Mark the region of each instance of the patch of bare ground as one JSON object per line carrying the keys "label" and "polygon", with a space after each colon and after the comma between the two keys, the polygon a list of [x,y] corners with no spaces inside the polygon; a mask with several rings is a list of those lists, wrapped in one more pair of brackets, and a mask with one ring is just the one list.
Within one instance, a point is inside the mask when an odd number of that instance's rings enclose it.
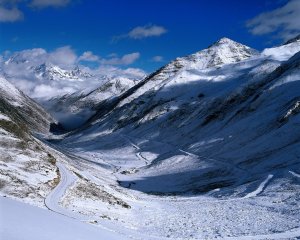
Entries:
{"label": "patch of bare ground", "polygon": [[121,199],[116,197],[113,195],[107,192],[100,187],[95,184],[91,182],[85,181],[84,182],[80,181],[74,188],[72,191],[77,197],[87,199],[91,199],[95,201],[100,201],[108,203],[111,205],[118,205],[124,208],[130,209],[132,207],[131,206]]}

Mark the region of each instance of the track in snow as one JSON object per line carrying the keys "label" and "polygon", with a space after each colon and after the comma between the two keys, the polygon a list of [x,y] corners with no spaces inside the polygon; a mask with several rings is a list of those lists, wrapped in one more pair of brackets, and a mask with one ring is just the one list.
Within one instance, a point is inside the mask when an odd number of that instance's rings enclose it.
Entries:
{"label": "track in snow", "polygon": [[249,198],[254,197],[263,192],[263,191],[265,187],[268,183],[273,177],[272,173],[271,175],[270,173],[267,178],[259,185],[257,189],[252,192],[249,193],[245,196],[242,198]]}
{"label": "track in snow", "polygon": [[289,171],[289,173],[290,173],[294,176],[298,178],[300,178],[300,174],[298,174],[292,171]]}

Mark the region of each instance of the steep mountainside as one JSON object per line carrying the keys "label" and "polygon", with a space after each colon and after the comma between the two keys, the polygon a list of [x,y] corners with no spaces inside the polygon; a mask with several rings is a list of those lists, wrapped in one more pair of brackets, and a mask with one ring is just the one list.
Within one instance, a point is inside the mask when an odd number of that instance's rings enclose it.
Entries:
{"label": "steep mountainside", "polygon": [[42,206],[45,197],[57,183],[59,177],[56,166],[56,154],[45,145],[32,136],[32,133],[48,133],[50,128],[50,124],[54,122],[53,118],[35,102],[25,95],[2,77],[0,79],[0,183],[1,195],[9,196],[22,199],[27,202]]}
{"label": "steep mountainside", "polygon": [[0,107],[1,112],[11,118],[15,121],[21,123],[25,123],[30,130],[38,132],[48,132],[50,128],[50,124],[55,122],[49,113],[48,113],[38,104],[16,88],[9,82],[3,77],[0,77],[0,99],[1,103]]}

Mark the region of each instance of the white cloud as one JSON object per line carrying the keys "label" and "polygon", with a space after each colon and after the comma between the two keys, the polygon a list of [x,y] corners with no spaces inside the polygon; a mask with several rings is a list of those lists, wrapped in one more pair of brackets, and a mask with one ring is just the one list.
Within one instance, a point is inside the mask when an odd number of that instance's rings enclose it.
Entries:
{"label": "white cloud", "polygon": [[48,58],[48,54],[47,51],[41,48],[36,48],[32,49],[29,49],[21,51],[14,53],[9,52],[5,52],[4,57],[6,58],[13,57],[9,59],[16,61],[14,62],[22,63],[29,62],[33,64],[34,65],[42,62],[46,62]]}
{"label": "white cloud", "polygon": [[50,53],[49,52],[49,57],[48,61],[52,63],[61,67],[70,68],[68,67],[73,67],[74,65],[77,61],[77,56],[70,46],[63,46],[65,47],[58,48],[54,51]]}
{"label": "white cloud", "polygon": [[117,41],[124,38],[129,38],[137,40],[137,39],[141,39],[151,37],[157,37],[162,35],[166,33],[167,31],[167,29],[165,27],[156,25],[147,25],[143,26],[139,26],[132,29],[132,30],[125,34],[118,36],[113,37],[113,42]]}
{"label": "white cloud", "polygon": [[123,69],[113,66],[111,66],[101,65],[98,69],[94,70],[98,73],[106,75],[110,77],[125,77],[131,79],[141,79],[145,77],[147,75],[146,72],[141,69],[137,68],[131,68]]}
{"label": "white cloud", "polygon": [[28,4],[32,7],[38,8],[55,7],[63,7],[70,3],[70,0],[32,0],[30,4]]}
{"label": "white cloud", "polygon": [[6,8],[2,6],[0,6],[0,22],[13,22],[18,21],[23,19],[23,13],[16,7],[10,8]]}
{"label": "white cloud", "polygon": [[136,52],[128,54],[127,54],[121,57],[114,57],[107,59],[102,59],[100,60],[101,64],[108,65],[129,65],[133,63],[140,57],[140,53]]}
{"label": "white cloud", "polygon": [[163,57],[158,55],[156,57],[155,55],[152,59],[153,62],[162,62],[163,61]]}
{"label": "white cloud", "polygon": [[72,87],[65,87],[61,84],[40,84],[33,87],[31,95],[32,95],[36,98],[45,98],[45,96],[48,97],[54,97],[58,95],[63,95],[72,92],[76,91],[76,88]]}
{"label": "white cloud", "polygon": [[149,25],[147,26],[140,26],[133,29],[128,33],[128,37],[135,39],[139,39],[156,36],[159,36],[167,32],[167,31],[164,27],[155,25]]}
{"label": "white cloud", "polygon": [[100,57],[99,59],[99,56],[95,55],[90,51],[87,51],[85,52],[80,56],[78,60],[81,61],[86,61],[95,62],[99,61]]}
{"label": "white cloud", "polygon": [[257,35],[262,35],[266,34],[275,33],[277,38],[284,39],[282,40],[287,40],[293,37],[299,33],[300,29],[300,0],[291,0],[283,6],[272,11],[262,13],[247,22],[247,26],[252,34]]}

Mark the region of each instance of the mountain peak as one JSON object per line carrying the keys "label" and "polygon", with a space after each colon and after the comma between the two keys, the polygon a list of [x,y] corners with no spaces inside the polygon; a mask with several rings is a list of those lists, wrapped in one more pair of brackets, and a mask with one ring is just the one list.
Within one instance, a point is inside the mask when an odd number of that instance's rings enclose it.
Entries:
{"label": "mountain peak", "polygon": [[236,43],[236,42],[226,37],[222,37],[222,38],[218,40],[218,41],[213,44],[213,45],[222,44],[232,43]]}
{"label": "mountain peak", "polygon": [[247,46],[233,40],[226,37],[223,37],[221,38],[217,41],[208,47],[209,48],[213,48],[221,46],[223,46],[224,48],[229,47],[233,46],[231,47],[244,48],[242,47],[251,48]]}
{"label": "mountain peak", "polygon": [[258,51],[240,43],[234,41],[228,38],[224,37],[213,44],[207,48],[189,56],[187,58],[192,60],[196,68],[200,69],[214,67],[218,67],[225,64],[235,63],[246,59],[250,57],[258,54]]}

